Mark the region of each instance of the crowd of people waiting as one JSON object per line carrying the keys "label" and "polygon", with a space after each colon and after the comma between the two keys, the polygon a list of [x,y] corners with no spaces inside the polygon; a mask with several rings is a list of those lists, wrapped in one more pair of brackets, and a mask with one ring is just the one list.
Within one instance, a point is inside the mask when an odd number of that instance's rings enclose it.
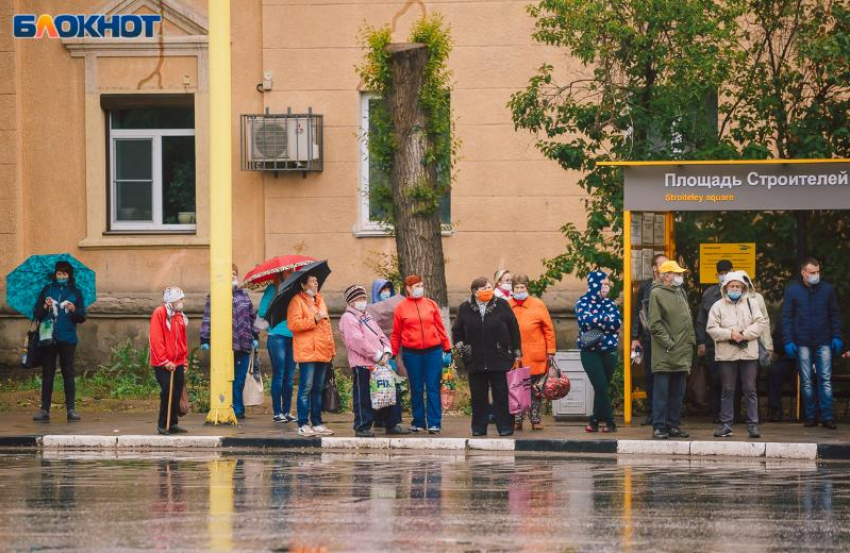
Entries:
{"label": "crowd of people waiting", "polygon": [[[718,283],[704,291],[695,323],[683,285],[685,269],[661,253],[652,260],[653,278],[641,283],[633,303],[631,357],[642,360],[648,405],[652,407],[642,424],[651,425],[654,439],[689,437],[681,425],[681,409],[694,352],[705,361],[709,377],[711,419],[718,425],[715,437],[730,437],[743,401],[749,437],[760,437],[757,382],[759,366],[772,368],[768,382],[768,412],[771,420],[782,420],[781,389],[787,381],[800,373],[805,425],[835,429],[831,373],[833,356],[842,354],[841,320],[834,288],[820,278],[820,262],[810,257],[800,265],[800,279],[786,287],[780,321],[772,331],[766,302],[745,271],[735,271],[730,261],[722,260],[716,266]],[[413,274],[404,279],[404,295],[398,294],[392,282],[379,279],[372,284],[371,300],[364,285],[350,285],[343,294],[346,306],[338,325],[353,377],[354,430],[359,437],[374,437],[373,426],[383,427],[387,434],[441,433],[442,423],[440,390],[442,370],[453,363],[453,350],[460,357],[469,377],[472,408],[471,433],[485,436],[491,423],[503,437],[522,429],[526,415],[534,431],[542,428],[541,400],[535,396],[528,414],[511,415],[508,405],[507,372],[518,366],[529,367],[535,384],[544,379],[556,353],[555,328],[543,301],[529,295],[529,277],[501,269],[490,279],[480,276],[470,284],[470,297],[459,306],[448,336],[438,304],[427,296],[422,277]],[[242,393],[252,352],[256,350],[264,330],[272,366],[271,398],[274,423],[297,423],[299,436],[333,435],[322,422],[322,390],[336,350],[328,309],[315,276],[306,275],[287,309],[286,318],[271,328],[263,319],[289,272],[277,274],[264,292],[257,313],[247,292],[239,288],[238,269],[233,265],[233,406],[237,419],[246,417]],[[582,365],[594,390],[594,406],[586,432],[617,432],[609,391],[618,361],[618,339],[622,322],[620,310],[609,294],[613,286],[606,273],[596,270],[587,276],[588,291],[575,303]],[[55,341],[43,351],[42,407],[33,420],[48,421],[57,360],[62,368],[68,421],[81,420],[75,409],[74,362],[78,326],[87,316],[69,264],[61,261],[35,304],[35,319],[55,319]],[[154,310],[150,322],[150,361],[161,389],[158,431],[163,434],[186,432],[178,425],[178,410],[188,357],[184,292],[174,285],[164,291],[162,304]],[[403,428],[401,402],[375,411],[370,400],[370,371],[384,366],[409,380],[412,423]],[[208,296],[200,333],[201,349],[210,349],[210,301]],[[295,417],[291,414],[295,369],[299,372]]]}

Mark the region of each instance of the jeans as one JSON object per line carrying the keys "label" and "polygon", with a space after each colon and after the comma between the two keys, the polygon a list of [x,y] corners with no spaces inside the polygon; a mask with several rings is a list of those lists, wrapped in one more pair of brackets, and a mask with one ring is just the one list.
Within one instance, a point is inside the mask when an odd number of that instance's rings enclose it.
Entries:
{"label": "jeans", "polygon": [[243,390],[247,375],[248,367],[250,360],[251,352],[234,351],[234,377],[232,389],[233,391],[233,404],[234,412],[237,417],[242,417],[245,413],[245,408],[243,400]]}
{"label": "jeans", "polygon": [[617,352],[605,352],[581,351],[581,358],[582,365],[594,390],[594,403],[592,420],[597,421],[614,422],[614,418],[609,393],[610,384],[618,362]]}
{"label": "jeans", "polygon": [[161,388],[160,397],[160,405],[158,421],[158,427],[168,429],[178,424],[179,404],[184,384],[184,366],[179,365],[174,372],[174,382],[171,400],[171,408],[170,427],[165,427],[168,423],[167,418],[169,396],[168,392],[171,384],[171,372],[162,367],[154,367],[155,375],[157,381]]}
{"label": "jeans", "polygon": [[815,393],[813,379],[816,375],[818,388],[817,395],[820,405],[820,414],[823,421],[834,421],[833,404],[833,394],[831,377],[832,369],[832,351],[828,345],[815,347],[813,360],[812,355],[812,348],[806,347],[799,347],[797,357],[805,415],[805,420],[810,421],[816,420]]}
{"label": "jeans", "polygon": [[291,411],[295,370],[295,364],[293,356],[292,338],[278,335],[268,335],[267,345],[272,367],[271,398],[273,411],[273,415],[277,416]]}
{"label": "jeans", "polygon": [[[438,347],[432,350],[423,352],[407,349],[403,351],[402,356],[404,365],[407,369],[411,392],[412,426],[420,428],[441,428],[441,409],[440,392],[442,368],[442,352]],[[426,415],[426,401],[423,401],[423,394],[427,394],[427,418]]]}
{"label": "jeans", "polygon": [[400,421],[400,417],[396,418],[396,413],[400,411],[400,399],[397,392],[397,404],[375,411],[372,406],[370,388],[371,371],[366,367],[355,367],[352,369],[354,382],[353,389],[352,407],[354,414],[354,431],[361,431],[370,430],[374,421],[380,417],[387,429],[393,429]]}
{"label": "jeans", "polygon": [[508,394],[507,373],[503,371],[490,371],[473,372],[469,373],[469,380],[472,408],[472,421],[471,426],[474,433],[487,434],[489,419],[489,393],[492,389],[492,406],[496,421],[496,426],[499,434],[513,433],[514,418],[510,413]]}
{"label": "jeans", "polygon": [[41,394],[42,409],[49,412],[51,407],[54,381],[58,357],[61,368],[65,393],[66,407],[68,411],[73,410],[75,405],[74,361],[76,344],[57,342],[55,344],[41,349],[42,357],[43,376]]}
{"label": "jeans", "polygon": [[297,404],[298,427],[305,426],[310,422],[314,427],[323,424],[321,415],[323,391],[326,373],[331,363],[309,362],[307,363],[299,363],[299,380]]}
{"label": "jeans", "polygon": [[679,427],[681,423],[680,415],[681,407],[685,392],[687,372],[655,372],[652,422],[654,429],[666,432],[673,427]]}
{"label": "jeans", "polygon": [[741,360],[739,361],[724,361],[718,362],[722,383],[721,409],[720,418],[721,423],[731,425],[734,419],[736,390],[739,377],[741,381],[743,394],[746,398],[747,410],[746,423],[751,424],[759,423],[758,404],[758,396],[756,386],[756,382],[758,374],[758,360]]}

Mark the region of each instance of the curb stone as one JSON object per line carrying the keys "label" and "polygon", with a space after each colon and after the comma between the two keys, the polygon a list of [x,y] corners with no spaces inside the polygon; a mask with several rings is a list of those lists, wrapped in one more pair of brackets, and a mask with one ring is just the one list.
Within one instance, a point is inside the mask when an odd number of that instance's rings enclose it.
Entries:
{"label": "curb stone", "polygon": [[124,435],[101,436],[97,435],[22,435],[0,437],[0,449],[132,450],[137,449],[161,450],[240,449],[309,450],[313,449],[357,451],[418,450],[469,451],[501,451],[563,453],[688,456],[694,457],[713,456],[745,457],[745,458],[850,460],[850,444],[826,444],[769,442],[616,440],[612,439],[595,440],[474,438],[394,438],[318,437],[310,438],[288,437],[255,437]]}

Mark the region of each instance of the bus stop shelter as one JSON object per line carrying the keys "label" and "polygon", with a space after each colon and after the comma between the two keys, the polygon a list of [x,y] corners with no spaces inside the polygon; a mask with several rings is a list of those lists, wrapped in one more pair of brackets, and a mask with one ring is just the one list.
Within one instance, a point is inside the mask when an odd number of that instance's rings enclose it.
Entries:
{"label": "bus stop shelter", "polygon": [[[765,160],[606,162],[599,165],[622,167],[624,178],[623,265],[624,297],[623,308],[624,312],[623,347],[628,348],[631,341],[632,298],[640,281],[651,277],[648,267],[654,254],[663,253],[674,260],[676,251],[673,223],[675,213],[693,211],[751,211],[850,210],[850,160],[846,159]],[[633,401],[645,397],[645,392],[634,390],[630,357],[626,353],[623,357],[624,398],[624,420],[631,425]],[[799,412],[799,391],[797,406]]]}

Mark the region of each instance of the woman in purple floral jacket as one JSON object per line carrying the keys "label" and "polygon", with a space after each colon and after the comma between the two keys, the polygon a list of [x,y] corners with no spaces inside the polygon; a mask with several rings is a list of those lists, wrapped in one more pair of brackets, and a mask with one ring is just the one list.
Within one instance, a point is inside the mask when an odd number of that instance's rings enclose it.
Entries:
{"label": "woman in purple floral jacket", "polygon": [[[246,291],[238,287],[238,267],[234,264],[232,269],[233,281],[233,341],[232,346],[234,354],[233,407],[237,419],[245,419],[245,408],[242,395],[250,359],[253,351],[258,348],[258,333],[254,326],[256,315],[252,302]],[[204,315],[200,331],[201,349],[208,350],[210,341],[210,295],[206,299]]]}

